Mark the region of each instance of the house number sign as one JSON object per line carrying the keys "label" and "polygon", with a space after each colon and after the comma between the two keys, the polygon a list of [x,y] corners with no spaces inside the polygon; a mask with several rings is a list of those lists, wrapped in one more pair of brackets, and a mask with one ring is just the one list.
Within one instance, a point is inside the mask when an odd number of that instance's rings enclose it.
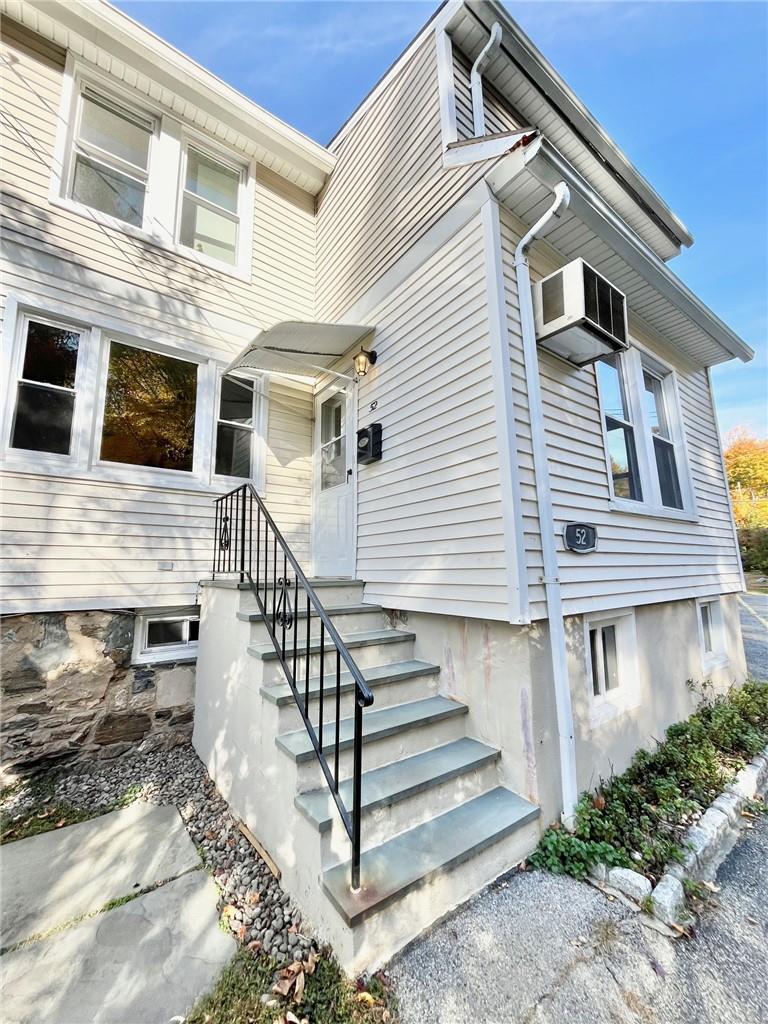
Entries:
{"label": "house number sign", "polygon": [[563,535],[565,546],[570,550],[580,553],[588,553],[594,551],[597,545],[597,529],[593,525],[582,523],[569,523],[564,526]]}

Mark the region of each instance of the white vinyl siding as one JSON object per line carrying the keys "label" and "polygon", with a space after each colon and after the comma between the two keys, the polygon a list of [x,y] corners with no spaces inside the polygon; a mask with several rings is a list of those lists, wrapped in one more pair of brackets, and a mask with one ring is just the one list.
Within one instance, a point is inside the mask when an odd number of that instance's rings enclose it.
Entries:
{"label": "white vinyl siding", "polygon": [[366,582],[365,599],[393,608],[499,619],[509,616],[496,419],[487,315],[487,295],[480,218],[476,217],[401,285],[370,316],[376,327],[377,366],[359,383],[359,425],[382,421],[384,458],[379,463],[358,467],[359,497],[357,575]]}
{"label": "white vinyl siding", "polygon": [[331,149],[339,158],[329,183],[318,202],[318,319],[337,319],[431,227],[489,167],[488,162],[446,171],[443,167],[435,41],[431,34],[377,97],[364,116]]}
{"label": "white vinyl siding", "polygon": [[[470,84],[471,62],[457,47],[453,45],[454,78],[456,105],[457,132],[459,140],[474,137],[473,115]],[[506,102],[489,81],[483,80],[483,101],[486,135],[510,131],[526,125],[519,124]]]}
{"label": "white vinyl siding", "polygon": [[[216,361],[221,368],[261,329],[285,319],[314,318],[314,198],[266,168],[256,167],[251,285],[50,204],[49,184],[62,82],[62,57],[4,20],[4,46],[19,60],[4,78],[4,105],[8,119],[3,135],[2,202],[3,223],[2,306],[13,295],[9,331],[19,308],[39,312],[57,321],[103,325],[105,335],[115,332],[140,344],[161,338],[168,350]],[[4,565],[1,580],[4,613],[97,608],[190,606],[195,603],[197,582],[211,573],[213,500],[225,487],[169,483],[140,485],[125,466],[124,483],[47,467],[45,473],[8,465],[2,480]],[[302,562],[307,562],[309,542],[312,393],[308,386],[283,382],[270,389],[266,449],[266,499],[277,523]],[[173,562],[173,570],[158,569],[158,562]]]}
{"label": "white vinyl siding", "polygon": [[[578,520],[596,525],[599,534],[597,552],[583,556],[568,551],[559,540],[559,569],[565,613],[570,614],[738,591],[741,587],[739,560],[735,546],[713,404],[706,370],[680,362],[676,369],[685,447],[697,511],[697,521],[652,515],[640,509],[638,515],[612,508],[594,367],[578,370],[541,351],[539,355],[556,534],[560,539],[564,523]],[[511,215],[502,210],[502,237],[519,451],[518,460],[522,491],[525,540],[532,618],[545,616],[544,591],[539,579],[543,572],[536,509],[536,503],[513,253],[520,236],[518,224]],[[556,268],[539,263],[534,247],[532,272],[535,279]],[[636,339],[653,351],[656,342],[634,326]],[[660,361],[671,362],[673,348],[655,353]]]}

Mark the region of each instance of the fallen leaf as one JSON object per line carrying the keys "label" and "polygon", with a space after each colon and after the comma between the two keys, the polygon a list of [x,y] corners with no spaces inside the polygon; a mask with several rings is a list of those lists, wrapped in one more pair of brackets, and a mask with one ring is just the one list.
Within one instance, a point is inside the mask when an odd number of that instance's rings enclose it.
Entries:
{"label": "fallen leaf", "polygon": [[304,964],[304,969],[305,973],[310,975],[314,973],[317,960],[317,957],[314,951],[311,951]]}
{"label": "fallen leaf", "polygon": [[294,990],[294,1001],[297,1005],[301,1003],[303,997],[305,985],[305,974],[302,972],[297,975]]}
{"label": "fallen leaf", "polygon": [[281,979],[273,985],[272,990],[274,993],[282,996],[287,997],[294,982],[293,977],[289,977]]}
{"label": "fallen leaf", "polygon": [[247,949],[251,951],[255,952],[261,949],[262,944],[260,940],[254,940],[247,944]]}
{"label": "fallen leaf", "polygon": [[359,1002],[363,1003],[368,1006],[373,1006],[375,1003],[375,999],[368,991],[362,991],[357,993],[356,997]]}
{"label": "fallen leaf", "polygon": [[301,1024],[301,1023],[294,1013],[291,1011],[287,1011],[284,1018],[286,1024]]}
{"label": "fallen leaf", "polygon": [[747,922],[751,924],[752,925],[757,925],[759,924],[758,920],[753,917],[749,916],[746,917]]}

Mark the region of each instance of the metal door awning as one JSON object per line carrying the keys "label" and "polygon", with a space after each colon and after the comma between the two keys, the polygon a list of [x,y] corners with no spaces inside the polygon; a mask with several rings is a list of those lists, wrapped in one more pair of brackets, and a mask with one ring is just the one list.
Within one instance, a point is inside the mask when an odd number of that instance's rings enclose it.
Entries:
{"label": "metal door awning", "polygon": [[226,372],[259,373],[310,377],[314,378],[331,371],[331,367],[348,351],[361,343],[373,330],[371,326],[287,321],[275,325],[259,334],[229,365]]}

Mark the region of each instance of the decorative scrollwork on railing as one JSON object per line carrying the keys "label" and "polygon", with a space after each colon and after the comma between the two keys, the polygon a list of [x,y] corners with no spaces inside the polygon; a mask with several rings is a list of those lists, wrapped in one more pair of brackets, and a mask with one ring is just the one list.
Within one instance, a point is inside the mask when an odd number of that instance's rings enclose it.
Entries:
{"label": "decorative scrollwork on railing", "polygon": [[281,576],[278,580],[279,595],[275,611],[275,617],[277,624],[287,630],[292,628],[294,620],[294,616],[290,601],[290,580]]}
{"label": "decorative scrollwork on railing", "polygon": [[226,552],[230,546],[230,536],[228,522],[230,518],[226,515],[223,516],[219,535],[219,549]]}

